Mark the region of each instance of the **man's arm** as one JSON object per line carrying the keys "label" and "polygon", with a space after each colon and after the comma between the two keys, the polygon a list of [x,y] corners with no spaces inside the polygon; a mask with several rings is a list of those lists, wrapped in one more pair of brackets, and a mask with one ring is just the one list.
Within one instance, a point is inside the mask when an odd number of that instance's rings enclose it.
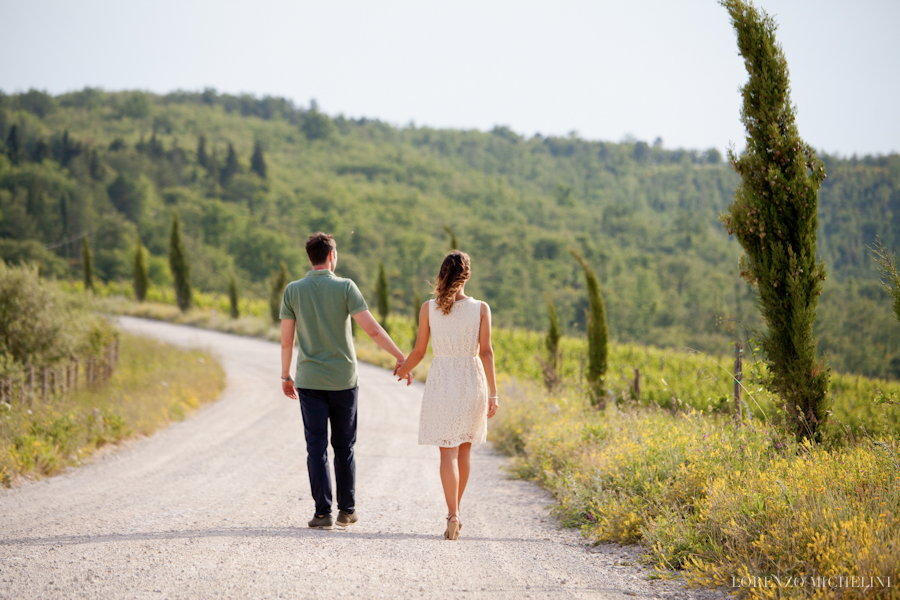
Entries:
{"label": "man's arm", "polygon": [[[290,364],[292,359],[295,327],[295,319],[281,319],[281,374],[282,380],[286,378],[290,377]],[[298,398],[293,380],[288,381],[282,381],[282,385],[283,393],[288,397],[295,400]]]}
{"label": "man's arm", "polygon": [[380,347],[389,353],[397,359],[398,365],[404,362],[405,356],[399,349],[388,334],[368,310],[364,310],[353,315],[354,319],[367,335]]}

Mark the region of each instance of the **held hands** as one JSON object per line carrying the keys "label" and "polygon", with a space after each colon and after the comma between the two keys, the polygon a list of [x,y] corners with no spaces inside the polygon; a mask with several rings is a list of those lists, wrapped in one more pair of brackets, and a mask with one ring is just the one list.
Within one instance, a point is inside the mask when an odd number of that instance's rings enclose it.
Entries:
{"label": "held hands", "polygon": [[411,371],[404,375],[401,375],[400,372],[405,362],[405,359],[402,360],[398,359],[395,366],[393,375],[398,376],[398,381],[403,381],[405,378],[407,382],[407,387],[411,385],[412,379],[412,375]]}

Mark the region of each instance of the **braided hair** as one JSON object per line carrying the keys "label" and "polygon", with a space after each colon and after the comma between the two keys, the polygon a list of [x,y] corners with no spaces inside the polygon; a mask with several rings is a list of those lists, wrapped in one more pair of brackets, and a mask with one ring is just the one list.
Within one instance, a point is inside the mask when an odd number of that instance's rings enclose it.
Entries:
{"label": "braided hair", "polygon": [[437,280],[434,287],[433,293],[437,307],[439,307],[445,315],[450,313],[455,302],[455,296],[469,278],[471,273],[470,257],[466,253],[454,250],[447,254],[442,263]]}

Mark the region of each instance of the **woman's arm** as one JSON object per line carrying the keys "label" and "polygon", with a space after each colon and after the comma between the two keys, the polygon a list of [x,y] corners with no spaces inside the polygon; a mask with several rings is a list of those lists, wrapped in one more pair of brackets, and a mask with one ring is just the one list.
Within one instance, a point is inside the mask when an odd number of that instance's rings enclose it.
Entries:
{"label": "woman's arm", "polygon": [[414,349],[410,352],[403,364],[396,374],[401,379],[407,376],[424,357],[426,353],[430,334],[429,315],[429,302],[425,302],[420,309],[418,330],[416,342]]}
{"label": "woman's arm", "polygon": [[483,365],[488,385],[490,400],[489,398],[488,418],[493,417],[497,412],[499,405],[495,373],[494,355],[491,342],[491,315],[490,308],[486,302],[482,302],[481,311],[481,321],[479,337],[479,342],[480,348],[479,355]]}

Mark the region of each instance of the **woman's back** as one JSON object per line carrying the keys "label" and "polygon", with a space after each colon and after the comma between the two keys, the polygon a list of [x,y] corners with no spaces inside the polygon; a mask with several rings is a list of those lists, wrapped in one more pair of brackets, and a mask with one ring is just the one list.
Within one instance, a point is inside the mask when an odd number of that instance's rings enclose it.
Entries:
{"label": "woman's back", "polygon": [[432,350],[435,357],[476,357],[478,353],[478,346],[480,327],[481,302],[469,297],[454,303],[450,313],[445,315],[433,300],[429,302],[429,322],[432,340]]}

